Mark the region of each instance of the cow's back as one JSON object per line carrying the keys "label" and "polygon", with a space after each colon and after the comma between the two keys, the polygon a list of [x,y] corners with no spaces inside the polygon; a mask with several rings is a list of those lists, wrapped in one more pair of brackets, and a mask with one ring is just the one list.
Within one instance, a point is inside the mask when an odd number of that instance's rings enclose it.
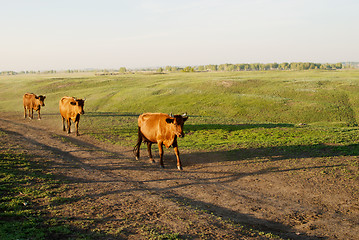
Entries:
{"label": "cow's back", "polygon": [[143,113],[145,114],[141,114],[138,119],[138,125],[141,129],[152,128],[156,128],[160,127],[161,123],[165,123],[165,120],[171,117],[167,114],[161,113]]}
{"label": "cow's back", "polygon": [[66,97],[62,97],[59,103],[59,107],[61,116],[65,117],[63,118],[68,118],[70,113],[70,102],[74,100],[72,99],[74,98],[70,97],[64,96]]}
{"label": "cow's back", "polygon": [[153,142],[156,142],[166,131],[166,119],[171,117],[167,114],[161,113],[145,113],[141,115],[140,115],[138,119],[138,125],[141,130],[142,134],[149,140]]}
{"label": "cow's back", "polygon": [[28,108],[32,107],[33,101],[35,100],[35,96],[34,94],[26,93],[25,93],[23,97],[23,103],[24,107]]}

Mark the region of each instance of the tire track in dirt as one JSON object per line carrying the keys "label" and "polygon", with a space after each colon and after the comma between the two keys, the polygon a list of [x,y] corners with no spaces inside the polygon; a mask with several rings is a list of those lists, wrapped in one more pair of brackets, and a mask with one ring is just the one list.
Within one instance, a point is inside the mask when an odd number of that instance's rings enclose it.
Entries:
{"label": "tire track in dirt", "polygon": [[[146,157],[142,157],[140,161],[135,161],[132,155],[132,150],[99,142],[86,135],[75,138],[63,133],[49,120],[35,121],[23,120],[11,115],[0,119],[3,131],[15,137],[19,144],[25,145],[26,150],[31,154],[48,157],[47,162],[54,173],[64,175],[74,189],[68,195],[80,199],[73,207],[78,209],[67,215],[75,220],[79,216],[86,216],[86,211],[102,215],[99,209],[103,209],[102,217],[112,222],[116,219],[133,214],[153,223],[160,222],[171,227],[174,232],[180,232],[189,238],[195,238],[197,230],[191,230],[190,222],[197,222],[196,226],[214,238],[221,236],[242,237],[241,233],[237,233],[233,224],[225,224],[224,220],[229,219],[235,223],[251,225],[258,229],[275,233],[285,238],[298,239],[336,238],[338,233],[331,233],[329,227],[325,230],[325,224],[319,225],[321,232],[317,228],[309,229],[314,225],[307,224],[313,221],[323,221],[323,212],[319,207],[300,199],[302,195],[298,191],[298,196],[294,195],[295,189],[289,185],[282,183],[280,178],[275,180],[268,177],[268,172],[262,169],[245,172],[234,168],[236,164],[231,162],[202,164],[184,166],[186,171],[180,172],[175,169],[175,159],[171,157],[172,150],[166,151],[165,158],[166,169],[162,170],[156,165],[149,164]],[[347,223],[345,231],[349,230],[356,231],[346,234],[338,232],[350,240],[358,229]],[[224,157],[213,155],[205,155],[197,156],[188,152],[186,158],[191,157]],[[85,201],[96,202],[93,206],[95,210],[90,210]],[[292,227],[292,221],[297,221],[298,226],[304,225],[308,228]],[[128,236],[134,236],[131,226],[127,226]],[[120,213],[124,208],[128,210],[125,214]],[[129,209],[134,205],[138,209]],[[267,192],[265,188],[273,190]]]}

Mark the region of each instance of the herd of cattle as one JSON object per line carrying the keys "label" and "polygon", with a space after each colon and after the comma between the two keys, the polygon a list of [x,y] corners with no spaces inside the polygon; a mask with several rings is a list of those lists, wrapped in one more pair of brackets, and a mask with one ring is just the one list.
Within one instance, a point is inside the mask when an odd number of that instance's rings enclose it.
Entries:
{"label": "herd of cattle", "polygon": [[[184,137],[183,128],[184,123],[188,118],[187,114],[179,115],[170,115],[162,113],[144,113],[139,116],[138,121],[138,139],[133,151],[138,161],[140,154],[140,147],[142,142],[146,142],[149,156],[151,162],[155,162],[154,161],[151,151],[151,147],[154,142],[158,144],[160,160],[159,162],[161,167],[163,168],[163,144],[168,148],[172,146],[174,149],[177,160],[177,169],[182,170],[177,141],[177,137]],[[67,131],[70,135],[71,121],[76,125],[76,136],[79,136],[78,127],[80,119],[80,115],[84,114],[84,107],[85,99],[80,99],[73,97],[64,96],[59,102],[59,108],[62,119],[63,131],[66,131],[65,120],[67,123]],[[25,93],[23,97],[24,117],[33,119],[33,112],[34,110],[38,112],[38,119],[41,120],[40,110],[42,106],[45,106],[44,101],[47,96],[40,95],[38,96],[32,93]]]}

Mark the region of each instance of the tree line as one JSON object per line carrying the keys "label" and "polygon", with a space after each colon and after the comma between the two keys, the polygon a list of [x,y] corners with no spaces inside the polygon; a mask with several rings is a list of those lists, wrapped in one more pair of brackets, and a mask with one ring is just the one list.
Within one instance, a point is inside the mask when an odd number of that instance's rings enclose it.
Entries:
{"label": "tree line", "polygon": [[[226,64],[214,65],[216,64],[193,66],[181,67],[173,66],[169,66],[157,68],[150,68],[138,70],[138,71],[155,71],[159,73],[168,72],[197,72],[220,71],[224,71],[228,72],[237,71],[256,71],[279,70],[309,70],[313,69],[332,70],[340,69],[349,67],[358,66],[359,68],[359,65],[338,63],[331,64],[327,63],[323,64],[322,63],[302,62],[295,62],[289,63],[285,62],[283,63],[266,63],[268,64],[258,63]],[[47,71],[22,71],[18,72],[12,71],[1,71],[0,75],[32,74],[52,74],[58,72],[55,70],[51,70]],[[132,72],[136,72],[137,70],[130,70],[125,67],[122,67],[117,70],[113,69],[109,70],[105,69],[100,71],[99,75],[112,75],[125,73]],[[88,72],[90,71],[99,72],[99,70],[93,69],[91,70],[66,70],[61,72],[73,73],[80,72]]]}
{"label": "tree line", "polygon": [[328,64],[330,63],[323,64],[319,63],[303,62],[297,62],[289,63],[285,62],[283,63],[270,63],[264,64],[260,63],[242,64],[228,64],[212,65],[188,66],[183,68],[170,66],[166,66],[165,68],[160,68],[156,71],[161,72],[163,71],[172,72],[180,71],[185,72],[193,72],[197,71],[201,72],[206,71],[229,71],[227,72],[236,71],[255,71],[278,70],[304,70],[317,69],[330,70],[343,69],[343,63]]}

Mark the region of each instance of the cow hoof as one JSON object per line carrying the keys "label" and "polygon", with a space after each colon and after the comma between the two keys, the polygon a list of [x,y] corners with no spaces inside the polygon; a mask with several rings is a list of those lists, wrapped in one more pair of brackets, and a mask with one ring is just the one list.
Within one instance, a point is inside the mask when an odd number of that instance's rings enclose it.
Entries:
{"label": "cow hoof", "polygon": [[138,161],[140,159],[137,157],[134,158]]}
{"label": "cow hoof", "polygon": [[155,163],[155,160],[154,159],[150,159],[151,164],[152,163]]}
{"label": "cow hoof", "polygon": [[164,169],[165,168],[164,165],[160,165],[160,168]]}
{"label": "cow hoof", "polygon": [[183,170],[182,166],[177,166],[178,170],[182,171]]}

